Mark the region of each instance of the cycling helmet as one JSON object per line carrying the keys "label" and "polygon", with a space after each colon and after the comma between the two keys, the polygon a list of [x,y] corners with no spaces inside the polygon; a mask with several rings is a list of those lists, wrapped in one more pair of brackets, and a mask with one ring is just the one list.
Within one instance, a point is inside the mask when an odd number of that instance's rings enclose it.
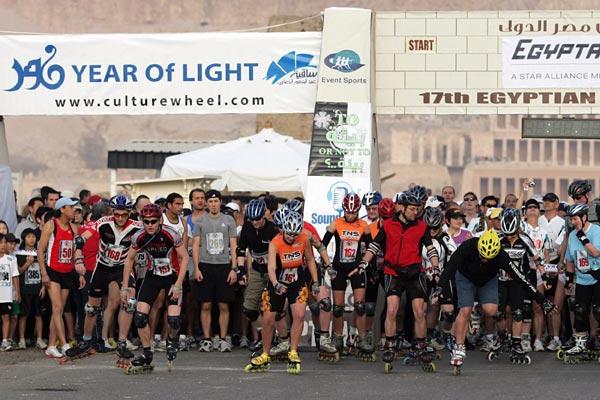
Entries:
{"label": "cycling helmet", "polygon": [[588,181],[584,180],[577,180],[573,182],[569,185],[568,192],[569,197],[574,198],[588,193],[591,192],[592,188]]}
{"label": "cycling helmet", "polygon": [[129,211],[133,209],[133,204],[130,198],[122,193],[111,198],[109,204],[110,208],[114,209],[115,210],[125,210]]}
{"label": "cycling helmet", "polygon": [[342,204],[343,210],[347,212],[352,213],[358,212],[361,206],[361,201],[360,196],[354,193],[348,193],[344,198]]}
{"label": "cycling helmet", "polygon": [[301,214],[293,211],[290,211],[284,218],[282,224],[282,228],[285,233],[291,235],[298,235],[302,232],[303,228],[303,218]]}
{"label": "cycling helmet", "polygon": [[290,199],[285,202],[284,207],[285,208],[289,209],[290,211],[294,211],[300,213],[302,213],[303,209],[303,203],[300,201],[296,199]]}
{"label": "cycling helmet", "polygon": [[400,204],[406,206],[412,205],[415,206],[420,206],[423,204],[411,193],[398,193],[396,199],[396,204]]}
{"label": "cycling helmet", "polygon": [[366,207],[372,206],[375,205],[379,205],[382,199],[382,196],[379,192],[375,191],[371,191],[365,193],[362,199],[362,204]]}
{"label": "cycling helmet", "polygon": [[582,217],[583,215],[587,215],[588,213],[589,206],[586,204],[572,204],[567,210],[567,216],[572,217],[577,216]]}
{"label": "cycling helmet", "polygon": [[389,198],[383,198],[380,202],[378,208],[380,217],[385,219],[386,218],[390,218],[396,213],[396,209],[395,204],[393,200]]}
{"label": "cycling helmet", "polygon": [[253,199],[247,204],[245,211],[245,216],[251,220],[255,220],[259,219],[263,217],[267,209],[266,204],[263,199]]}
{"label": "cycling helmet", "polygon": [[500,242],[498,235],[495,231],[491,230],[486,230],[481,236],[478,241],[477,246],[478,252],[481,257],[487,259],[491,259],[497,256],[499,252],[501,247]]}
{"label": "cycling helmet", "polygon": [[444,215],[442,211],[436,208],[430,208],[425,211],[423,216],[423,220],[430,228],[435,229],[439,229],[442,225],[444,221]]}
{"label": "cycling helmet", "polygon": [[501,217],[501,231],[506,235],[515,234],[518,230],[520,226],[521,220],[521,216],[520,211],[514,208],[507,208],[502,212]]}
{"label": "cycling helmet", "polygon": [[274,217],[274,224],[279,228],[281,228],[283,223],[284,218],[291,212],[289,209],[285,208],[280,208],[275,212]]}
{"label": "cycling helmet", "polygon": [[422,203],[423,202],[428,198],[427,191],[426,187],[425,187],[421,185],[416,185],[408,192],[418,199],[418,201]]}
{"label": "cycling helmet", "polygon": [[144,217],[156,217],[158,218],[162,216],[163,212],[162,208],[155,204],[151,203],[146,205],[145,205],[140,212],[139,216]]}

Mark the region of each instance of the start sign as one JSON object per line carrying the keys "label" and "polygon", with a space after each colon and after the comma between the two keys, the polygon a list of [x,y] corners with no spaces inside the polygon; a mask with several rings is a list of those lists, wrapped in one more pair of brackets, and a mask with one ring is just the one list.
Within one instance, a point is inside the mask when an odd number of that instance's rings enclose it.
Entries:
{"label": "start sign", "polygon": [[436,53],[436,37],[406,37],[406,53]]}

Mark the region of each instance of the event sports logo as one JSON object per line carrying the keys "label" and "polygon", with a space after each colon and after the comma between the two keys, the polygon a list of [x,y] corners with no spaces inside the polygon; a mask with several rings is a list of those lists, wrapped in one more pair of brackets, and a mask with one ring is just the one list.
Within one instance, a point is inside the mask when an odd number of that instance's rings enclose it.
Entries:
{"label": "event sports logo", "polygon": [[360,63],[360,56],[355,52],[351,50],[343,50],[336,53],[331,54],[326,57],[324,61],[326,66],[330,68],[341,72],[348,73],[353,72],[359,69],[365,65]]}
{"label": "event sports logo", "polygon": [[280,58],[279,60],[271,62],[268,68],[267,73],[264,79],[271,80],[273,85],[316,83],[317,71],[317,65],[310,65],[314,58],[312,54],[298,54],[293,50]]}
{"label": "event sports logo", "polygon": [[31,60],[27,62],[25,67],[14,57],[12,68],[17,73],[17,81],[13,87],[5,90],[10,92],[19,90],[24,85],[26,80],[32,84],[26,90],[35,90],[41,85],[50,90],[58,89],[63,83],[65,79],[65,71],[63,67],[56,64],[48,65],[51,60],[56,56],[57,50],[54,45],[48,44],[43,51],[50,55],[46,60],[42,62],[42,57]]}

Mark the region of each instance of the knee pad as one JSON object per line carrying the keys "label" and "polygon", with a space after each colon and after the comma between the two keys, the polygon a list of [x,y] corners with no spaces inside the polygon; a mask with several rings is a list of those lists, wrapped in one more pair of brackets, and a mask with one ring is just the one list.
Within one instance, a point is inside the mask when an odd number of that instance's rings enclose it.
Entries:
{"label": "knee pad", "polygon": [[503,321],[505,318],[505,313],[500,311],[497,311],[496,315],[494,316],[493,317],[494,320],[498,322]]}
{"label": "knee pad", "polygon": [[168,324],[170,328],[176,331],[178,331],[180,328],[181,324],[181,320],[179,316],[168,316],[167,319]]}
{"label": "knee pad", "polygon": [[344,310],[345,309],[341,306],[335,305],[334,303],[333,308],[333,316],[337,318],[342,317]]}
{"label": "knee pad", "polygon": [[320,302],[318,301],[316,301],[309,305],[309,307],[310,311],[313,316],[318,317],[320,313]]}
{"label": "knee pad", "polygon": [[330,312],[332,309],[332,305],[331,298],[329,297],[325,297],[320,301],[322,309],[325,312]]}
{"label": "knee pad", "polygon": [[148,323],[148,315],[147,313],[143,313],[136,311],[134,315],[134,322],[135,326],[139,329],[142,329],[146,327]]}
{"label": "knee pad", "polygon": [[531,322],[533,315],[533,309],[532,305],[531,300],[524,300],[522,311],[523,313],[523,320],[527,322]]}
{"label": "knee pad", "polygon": [[94,306],[88,302],[87,302],[84,307],[84,310],[87,317],[93,317],[96,315],[99,308],[98,306]]}
{"label": "knee pad", "polygon": [[574,316],[576,321],[587,321],[589,317],[589,312],[588,308],[584,305],[576,304],[574,310]]}
{"label": "knee pad", "polygon": [[595,319],[599,322],[600,322],[600,305],[594,304],[592,306],[592,313]]}
{"label": "knee pad", "polygon": [[354,305],[354,309],[357,315],[359,316],[363,316],[365,313],[366,309],[365,302],[355,302]]}
{"label": "knee pad", "polygon": [[282,311],[282,312],[276,314],[275,319],[276,321],[280,321],[286,317],[286,311]]}
{"label": "knee pad", "polygon": [[569,311],[573,312],[575,311],[576,301],[574,297],[572,296],[567,299],[567,304]]}
{"label": "knee pad", "polygon": [[367,302],[366,305],[366,315],[370,317],[371,317],[375,316],[376,310],[376,303],[372,302]]}
{"label": "knee pad", "polygon": [[449,324],[452,324],[455,320],[455,312],[453,311],[443,311],[442,314],[443,321]]}
{"label": "knee pad", "polygon": [[127,304],[124,309],[125,312],[129,314],[133,314],[134,313],[136,309],[137,301],[135,298],[130,298]]}
{"label": "knee pad", "polygon": [[513,310],[512,311],[512,316],[514,321],[517,322],[522,322],[523,320],[523,309],[518,308]]}
{"label": "knee pad", "polygon": [[255,322],[258,318],[259,316],[259,312],[256,310],[251,310],[244,307],[242,308],[242,312],[251,322]]}

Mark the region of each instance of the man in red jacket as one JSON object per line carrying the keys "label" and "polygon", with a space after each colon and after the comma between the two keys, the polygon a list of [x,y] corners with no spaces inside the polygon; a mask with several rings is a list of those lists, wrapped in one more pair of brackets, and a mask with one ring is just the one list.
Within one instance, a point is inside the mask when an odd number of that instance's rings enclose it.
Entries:
{"label": "man in red jacket", "polygon": [[378,234],[370,244],[358,269],[363,269],[380,250],[384,253],[384,285],[386,294],[387,310],[385,325],[386,340],[383,358],[387,369],[394,358],[394,335],[396,331],[396,317],[401,296],[406,290],[407,300],[411,302],[415,321],[415,327],[414,358],[427,362],[422,356],[435,352],[426,344],[426,326],[425,313],[426,285],[423,280],[425,275],[422,265],[422,246],[426,247],[434,268],[434,279],[439,279],[438,259],[437,252],[434,248],[425,223],[417,218],[422,204],[414,195],[406,193],[400,193],[397,197],[398,212],[391,218],[384,221]]}

